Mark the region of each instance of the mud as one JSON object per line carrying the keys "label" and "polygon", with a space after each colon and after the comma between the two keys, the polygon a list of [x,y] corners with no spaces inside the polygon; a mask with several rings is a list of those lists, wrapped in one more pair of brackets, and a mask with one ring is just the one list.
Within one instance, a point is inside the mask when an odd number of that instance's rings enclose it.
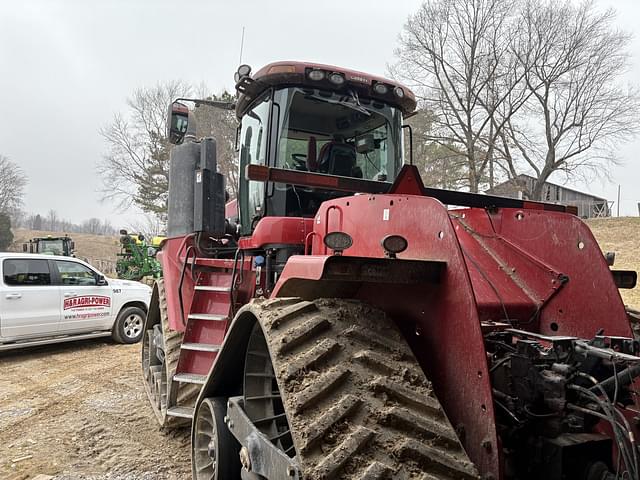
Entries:
{"label": "mud", "polygon": [[54,480],[167,480],[190,479],[190,465],[189,430],[183,429],[165,434],[160,429],[146,398],[140,372],[140,345],[117,345],[107,341],[90,341],[43,347],[17,352],[0,353],[0,480],[28,480],[40,474],[53,476]]}

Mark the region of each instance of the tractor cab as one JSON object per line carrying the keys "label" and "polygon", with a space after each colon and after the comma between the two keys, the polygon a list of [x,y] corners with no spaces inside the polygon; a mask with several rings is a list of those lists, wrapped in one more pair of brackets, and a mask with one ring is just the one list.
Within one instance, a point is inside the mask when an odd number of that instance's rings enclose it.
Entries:
{"label": "tractor cab", "polygon": [[54,237],[50,235],[44,237],[36,237],[23,244],[23,251],[25,252],[64,256],[75,256],[75,244],[71,238],[66,235],[62,237]]}
{"label": "tractor cab", "polygon": [[[415,108],[415,97],[408,89],[394,82],[362,73],[331,66],[293,62],[280,62],[267,65],[252,76],[249,66],[241,66],[236,74],[236,86],[239,96],[234,108],[240,124],[237,141],[239,153],[240,182],[238,203],[240,234],[249,235],[263,217],[314,217],[322,202],[369,189],[362,189],[363,182],[377,185],[380,191],[387,190],[398,174],[403,164],[403,114],[410,114]],[[191,122],[182,104],[173,103],[170,139],[184,138]],[[280,178],[266,179],[259,177],[266,169],[280,173]],[[337,177],[344,180],[341,188],[334,188]],[[296,173],[295,178],[287,178],[287,172]]]}

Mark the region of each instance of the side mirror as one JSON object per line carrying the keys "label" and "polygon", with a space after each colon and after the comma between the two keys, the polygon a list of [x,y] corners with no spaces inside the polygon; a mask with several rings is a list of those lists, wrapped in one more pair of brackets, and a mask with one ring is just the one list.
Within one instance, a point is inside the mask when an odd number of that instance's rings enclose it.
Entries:
{"label": "side mirror", "polygon": [[109,284],[104,276],[104,275],[99,275],[97,281],[97,286],[105,286]]}
{"label": "side mirror", "polygon": [[28,245],[27,243],[23,243],[22,248],[23,246],[23,251],[24,253],[28,252]]}
{"label": "side mirror", "polygon": [[73,251],[75,250],[75,242],[73,241],[71,241],[69,247],[70,245],[70,250]]}
{"label": "side mirror", "polygon": [[126,229],[122,229],[119,231],[120,235],[127,235],[128,233]]}
{"label": "side mirror", "polygon": [[167,122],[167,138],[171,144],[180,144],[183,140],[187,132],[188,124],[189,111],[187,106],[181,103],[176,101],[169,106]]}

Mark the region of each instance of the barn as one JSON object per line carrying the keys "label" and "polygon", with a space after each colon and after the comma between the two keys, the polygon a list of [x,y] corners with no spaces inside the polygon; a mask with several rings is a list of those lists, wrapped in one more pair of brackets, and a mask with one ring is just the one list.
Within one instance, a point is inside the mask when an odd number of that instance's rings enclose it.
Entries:
{"label": "barn", "polygon": [[[578,217],[585,218],[607,217],[611,216],[611,209],[612,203],[605,199],[588,193],[582,192],[549,182],[544,183],[542,201],[574,206],[578,208]],[[495,186],[484,193],[506,197],[524,199],[528,199],[528,192],[532,191],[535,179],[529,175],[521,174],[521,175]]]}

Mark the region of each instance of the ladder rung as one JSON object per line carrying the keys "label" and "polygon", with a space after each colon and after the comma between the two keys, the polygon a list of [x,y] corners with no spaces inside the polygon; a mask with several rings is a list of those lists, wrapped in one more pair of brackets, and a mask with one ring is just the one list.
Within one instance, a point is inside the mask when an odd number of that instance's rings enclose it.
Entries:
{"label": "ladder rung", "polygon": [[217,321],[226,321],[229,317],[225,315],[214,314],[194,313],[192,313],[188,315],[188,319],[196,320]]}
{"label": "ladder rung", "polygon": [[211,352],[217,352],[221,349],[219,345],[214,345],[203,343],[181,343],[181,349],[186,350],[198,351]]}
{"label": "ladder rung", "polygon": [[204,375],[189,373],[180,373],[174,375],[173,380],[181,383],[204,384],[206,380],[206,376]]}
{"label": "ladder rung", "polygon": [[216,286],[196,285],[195,288],[196,291],[205,291],[212,292],[227,293],[231,291],[231,288],[229,287]]}
{"label": "ladder rung", "polygon": [[167,416],[186,418],[192,419],[193,417],[194,407],[175,406],[167,409]]}

